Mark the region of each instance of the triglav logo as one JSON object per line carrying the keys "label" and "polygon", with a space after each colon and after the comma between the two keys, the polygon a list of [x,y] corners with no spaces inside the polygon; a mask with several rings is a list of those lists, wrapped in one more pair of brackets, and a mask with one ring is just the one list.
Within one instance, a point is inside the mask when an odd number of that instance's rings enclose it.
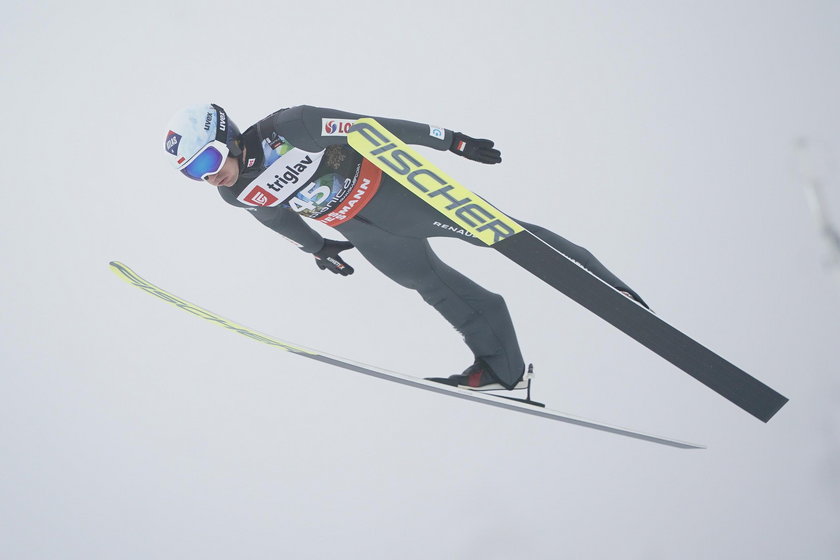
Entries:
{"label": "triglav logo", "polygon": [[259,187],[255,187],[244,199],[245,202],[258,206],[270,206],[277,202],[279,198]]}
{"label": "triglav logo", "polygon": [[257,204],[251,198],[254,192],[258,189],[270,196],[267,202],[257,199],[262,206],[275,206],[287,200],[305,185],[318,170],[323,152],[308,153],[297,148],[293,148],[273,162],[237,196],[237,200],[251,204]]}
{"label": "triglav logo", "polygon": [[285,185],[297,183],[300,174],[306,171],[307,167],[313,163],[313,158],[308,155],[293,165],[288,165],[285,167],[285,171],[282,175],[276,174],[274,176],[275,180],[265,186],[278,192]]}
{"label": "triglav logo", "polygon": [[169,130],[166,138],[165,145],[166,151],[173,155],[177,155],[177,148],[179,143],[181,139],[181,135]]}
{"label": "triglav logo", "polygon": [[355,124],[355,120],[341,119],[329,119],[323,118],[322,123],[323,129],[322,136],[346,136],[353,124]]}

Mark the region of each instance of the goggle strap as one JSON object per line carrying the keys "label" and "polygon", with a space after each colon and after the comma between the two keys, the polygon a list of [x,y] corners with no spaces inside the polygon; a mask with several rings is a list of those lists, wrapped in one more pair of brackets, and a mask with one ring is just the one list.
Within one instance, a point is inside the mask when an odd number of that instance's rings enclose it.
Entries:
{"label": "goggle strap", "polygon": [[[227,132],[229,125],[226,113],[218,105],[212,104],[212,105],[216,111],[217,121],[216,136],[216,140],[221,142],[226,145],[227,143]],[[221,123],[224,122],[225,124],[224,130],[222,130]]]}

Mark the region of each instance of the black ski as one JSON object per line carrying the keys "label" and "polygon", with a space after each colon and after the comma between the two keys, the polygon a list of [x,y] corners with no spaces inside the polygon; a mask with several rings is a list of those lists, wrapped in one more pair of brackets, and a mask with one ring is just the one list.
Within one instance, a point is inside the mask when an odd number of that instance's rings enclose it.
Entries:
{"label": "black ski", "polygon": [[496,208],[458,183],[404,143],[372,118],[358,119],[348,135],[348,144],[414,194],[482,241],[664,358],[749,413],[766,422],[786,403],[788,399],[676,329],[645,308],[626,297],[572,260],[543,241]]}
{"label": "black ski", "polygon": [[492,245],[495,249],[530,272],[681,369],[705,385],[766,423],[787,402],[787,398],[681,332],[654,314],[622,294],[528,231],[523,231]]}

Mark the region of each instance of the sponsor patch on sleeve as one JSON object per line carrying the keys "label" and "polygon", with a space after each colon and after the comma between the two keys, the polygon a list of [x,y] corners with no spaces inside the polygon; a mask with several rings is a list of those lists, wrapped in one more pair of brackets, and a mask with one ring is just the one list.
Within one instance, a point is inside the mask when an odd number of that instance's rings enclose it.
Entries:
{"label": "sponsor patch on sleeve", "polygon": [[322,136],[346,136],[350,129],[356,121],[349,119],[334,119],[322,118]]}

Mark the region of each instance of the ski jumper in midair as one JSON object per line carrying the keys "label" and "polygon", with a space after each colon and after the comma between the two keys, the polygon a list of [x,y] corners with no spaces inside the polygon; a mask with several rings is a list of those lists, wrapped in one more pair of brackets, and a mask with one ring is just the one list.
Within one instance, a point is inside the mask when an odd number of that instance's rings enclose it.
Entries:
{"label": "ski jumper in midair", "polygon": [[[227,203],[246,209],[263,224],[297,244],[304,251],[315,255],[319,267],[345,275],[353,272],[338,253],[354,246],[374,267],[399,284],[415,291],[441,314],[464,338],[476,361],[451,384],[482,386],[497,383],[510,390],[522,381],[525,365],[509,312],[502,297],[487,290],[441,261],[431,248],[428,239],[434,237],[457,238],[477,246],[487,247],[385,174],[347,145],[347,134],[354,120],[367,115],[309,106],[297,106],[275,112],[242,132],[239,178],[231,187],[218,186],[219,193]],[[410,121],[372,117],[406,143],[447,151],[486,163],[497,163],[502,160],[490,141],[474,139],[451,130]],[[643,303],[637,294],[606,268],[591,253],[544,228],[520,221],[522,226],[617,289]],[[350,243],[327,240],[306,224],[304,218],[320,221],[343,235]]]}

